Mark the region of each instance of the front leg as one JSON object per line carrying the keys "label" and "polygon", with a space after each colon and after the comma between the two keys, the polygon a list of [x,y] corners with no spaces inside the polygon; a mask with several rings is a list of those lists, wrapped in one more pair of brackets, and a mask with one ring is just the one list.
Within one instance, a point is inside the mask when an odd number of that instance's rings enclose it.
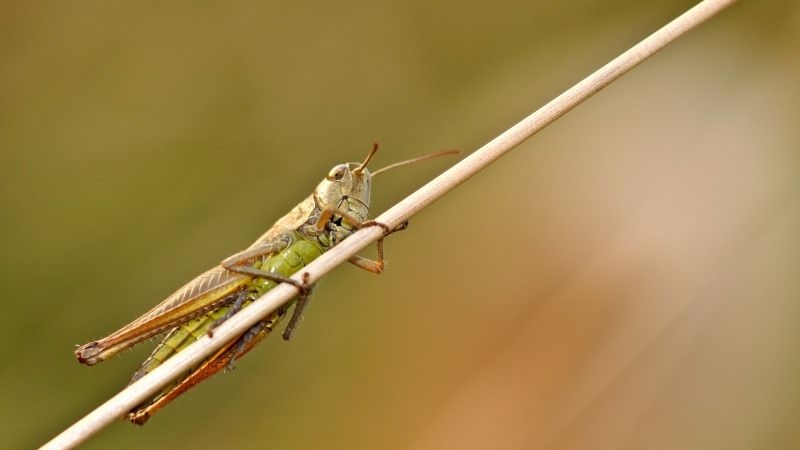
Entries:
{"label": "front leg", "polygon": [[384,239],[391,234],[406,229],[408,225],[408,220],[402,223],[394,229],[390,229],[387,225],[373,220],[369,220],[361,223],[358,227],[359,229],[371,226],[377,226],[384,230],[384,234],[380,239],[376,241],[377,256],[377,260],[373,260],[357,255],[355,255],[347,261],[362,269],[379,275],[385,267],[384,250]]}
{"label": "front leg", "polygon": [[378,260],[373,260],[357,255],[355,255],[347,261],[362,269],[379,275],[383,270],[385,266],[384,251],[383,242],[385,237],[395,232],[406,229],[408,225],[408,220],[393,229],[382,223],[373,220],[361,221],[357,218],[333,206],[327,206],[322,212],[315,226],[320,230],[324,229],[334,216],[341,216],[343,222],[356,230],[371,226],[378,226],[384,231],[384,235],[376,242]]}

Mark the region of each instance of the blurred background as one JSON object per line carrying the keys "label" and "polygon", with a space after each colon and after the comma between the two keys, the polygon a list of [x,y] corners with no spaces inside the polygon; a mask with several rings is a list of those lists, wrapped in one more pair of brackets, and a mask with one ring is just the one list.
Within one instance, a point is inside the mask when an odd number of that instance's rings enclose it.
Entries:
{"label": "blurred background", "polygon": [[[800,180],[800,4],[788,1],[741,2],[659,54],[414,218],[409,229],[386,241],[389,266],[377,277],[346,264],[321,283],[292,343],[271,337],[226,375],[215,377],[173,403],[143,428],[117,422],[90,440],[84,448],[469,449],[769,449],[798,448],[800,337]],[[74,360],[74,346],[103,336],[141,314],[195,275],[246,246],[303,197],[336,163],[361,160],[375,140],[382,145],[373,167],[451,147],[472,151],[695,3],[691,1],[509,1],[479,2],[298,2],[11,2],[0,17],[0,259],[3,304],[0,427],[4,448],[38,447],[117,392],[153,346],[148,343],[91,369]],[[373,214],[378,214],[454,162],[442,159],[383,175],[373,184]]]}

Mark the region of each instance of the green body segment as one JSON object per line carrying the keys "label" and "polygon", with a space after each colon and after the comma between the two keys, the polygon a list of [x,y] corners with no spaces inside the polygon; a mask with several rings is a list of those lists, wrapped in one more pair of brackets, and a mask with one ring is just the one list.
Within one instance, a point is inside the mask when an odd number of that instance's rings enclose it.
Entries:
{"label": "green body segment", "polygon": [[[226,316],[231,308],[230,304],[237,295],[246,295],[241,307],[245,307],[251,302],[276,286],[276,282],[262,278],[254,278],[240,291],[232,295],[232,300],[226,305],[193,319],[171,331],[144,362],[132,377],[131,382],[140,378],[160,365],[169,358],[211,331],[213,326]],[[290,245],[279,253],[261,258],[253,266],[261,270],[289,277],[324,253],[329,245],[327,239],[310,238],[294,230],[291,234]],[[270,329],[276,325],[285,314],[291,304],[287,304],[272,314],[264,321]]]}
{"label": "green body segment", "polygon": [[[136,319],[105,337],[80,346],[74,351],[78,361],[89,366],[99,363],[132,346],[163,333],[168,334],[135,373],[131,382],[143,377],[205,335],[212,334],[214,327],[275,287],[280,282],[289,282],[305,293],[296,304],[283,338],[289,339],[306,304],[308,289],[306,278],[300,283],[287,279],[357,230],[365,226],[380,225],[386,233],[396,231],[368,220],[372,176],[366,166],[378,150],[375,144],[364,161],[339,164],[333,167],[317,186],[312,193],[279,219],[249,247],[225,259],[218,265],[199,275]],[[192,387],[228,367],[272,332],[291,306],[287,303],[240,335],[222,342],[214,353],[179,377],[172,384],[130,410],[126,417],[136,424],[143,424],[155,413]],[[381,239],[377,247],[379,258],[376,262],[356,255],[348,260],[355,265],[374,273],[380,273],[384,266]],[[419,158],[388,166],[385,170],[423,159]]]}

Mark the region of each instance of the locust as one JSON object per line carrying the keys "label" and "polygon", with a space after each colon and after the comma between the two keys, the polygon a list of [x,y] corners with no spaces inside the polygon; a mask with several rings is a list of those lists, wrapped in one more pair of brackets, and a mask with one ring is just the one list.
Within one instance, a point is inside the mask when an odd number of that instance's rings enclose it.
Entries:
{"label": "locust", "polygon": [[406,223],[395,229],[368,219],[372,178],[382,172],[433,157],[458,152],[452,150],[427,155],[393,164],[371,173],[366,167],[379,148],[376,143],[363,161],[340,164],[333,167],[310,195],[280,219],[248,248],[225,259],[217,266],[199,275],[140,317],[104,338],[80,346],[74,351],[78,361],[89,366],[99,363],[139,343],[161,335],[166,335],[131,377],[131,384],[204,335],[213,335],[213,329],[280,283],[290,283],[298,287],[299,295],[239,336],[226,343],[216,352],[129,412],[125,418],[141,426],[154,414],[190,388],[219,372],[232,367],[234,363],[273,331],[294,305],[292,314],[282,335],[285,340],[290,340],[307,305],[312,286],[305,282],[298,282],[288,278],[357,230],[367,226],[381,226],[385,235],[376,242],[377,260],[355,255],[348,262],[377,275],[384,270],[383,237],[405,227]]}

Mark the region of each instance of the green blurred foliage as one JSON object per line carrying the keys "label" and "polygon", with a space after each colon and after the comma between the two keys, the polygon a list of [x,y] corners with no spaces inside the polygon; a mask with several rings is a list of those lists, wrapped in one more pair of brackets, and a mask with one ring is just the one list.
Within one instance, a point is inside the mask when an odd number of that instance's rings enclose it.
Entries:
{"label": "green blurred foliage", "polygon": [[[649,448],[797,448],[800,407],[798,336],[800,147],[798,143],[800,12],[795,1],[741,2],[674,44],[412,220],[411,228],[387,241],[389,269],[378,278],[344,266],[321,284],[293,342],[266,341],[231,373],[216,377],[180,399],[141,429],[116,423],[89,441],[85,448]],[[688,1],[501,1],[450,4],[430,2],[137,2],[18,2],[5,4],[0,19],[0,261],[4,282],[3,364],[0,369],[0,428],[5,448],[29,448],[43,443],[119,390],[150,348],[134,349],[91,370],[76,363],[72,346],[103,336],[140,314],[192,277],[248,244],[312,189],[332,164],[361,159],[374,140],[383,146],[374,167],[443,148],[473,150],[693,4]],[[448,162],[437,161],[383,176],[374,183],[375,214],[434,176]]]}

